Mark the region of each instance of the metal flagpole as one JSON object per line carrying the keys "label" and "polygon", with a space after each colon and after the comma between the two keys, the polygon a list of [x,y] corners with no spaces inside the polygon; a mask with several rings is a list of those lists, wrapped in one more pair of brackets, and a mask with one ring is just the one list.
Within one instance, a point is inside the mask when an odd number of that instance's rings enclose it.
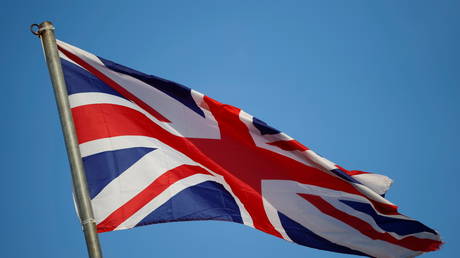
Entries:
{"label": "metal flagpole", "polygon": [[102,254],[98,237],[96,230],[96,224],[93,213],[90,199],[88,191],[86,178],[78,144],[76,133],[68,99],[67,90],[58,53],[54,31],[54,27],[51,22],[46,21],[38,25],[36,24],[31,25],[32,32],[40,37],[43,46],[45,57],[48,67],[54,91],[67,150],[68,156],[70,162],[74,193],[78,210],[86,241],[88,252],[90,258],[102,258]]}

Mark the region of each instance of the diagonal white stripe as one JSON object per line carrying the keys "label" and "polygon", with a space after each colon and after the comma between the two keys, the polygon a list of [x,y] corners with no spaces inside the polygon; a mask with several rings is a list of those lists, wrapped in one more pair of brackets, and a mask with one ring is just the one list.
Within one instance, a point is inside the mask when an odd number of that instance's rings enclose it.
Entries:
{"label": "diagonal white stripe", "polygon": [[122,149],[138,147],[155,148],[163,148],[165,145],[158,140],[154,138],[143,136],[117,136],[115,137],[103,138],[87,142],[80,144],[80,148],[81,156],[84,157],[90,156],[99,153],[108,151],[112,151]]}
{"label": "diagonal white stripe", "polygon": [[91,200],[94,208],[96,221],[100,222],[121,206],[138,194],[157,178],[167,171],[184,164],[192,165],[196,165],[196,163],[187,158],[168,148],[161,148],[147,154],[112,181],[97,195]]}
{"label": "diagonal white stripe", "polygon": [[279,232],[283,238],[284,239],[288,241],[292,241],[288,235],[283,227],[279,217],[278,212],[269,201],[268,201],[262,196],[263,203],[264,209],[269,220],[272,225],[275,229],[275,230]]}

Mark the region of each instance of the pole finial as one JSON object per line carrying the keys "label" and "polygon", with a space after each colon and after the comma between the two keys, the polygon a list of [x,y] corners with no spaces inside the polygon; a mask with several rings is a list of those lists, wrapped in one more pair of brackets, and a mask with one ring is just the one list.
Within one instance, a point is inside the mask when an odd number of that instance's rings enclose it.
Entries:
{"label": "pole finial", "polygon": [[39,24],[34,24],[30,25],[30,30],[32,33],[33,34],[38,36],[39,38],[42,32],[42,31],[47,30],[54,30],[55,28],[51,22],[47,21],[46,21]]}

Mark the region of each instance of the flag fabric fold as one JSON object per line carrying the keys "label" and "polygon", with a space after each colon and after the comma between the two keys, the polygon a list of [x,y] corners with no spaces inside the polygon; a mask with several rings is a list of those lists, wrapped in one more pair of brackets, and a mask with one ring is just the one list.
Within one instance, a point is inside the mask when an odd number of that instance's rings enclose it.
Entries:
{"label": "flag fabric fold", "polygon": [[320,156],[294,139],[238,108],[224,104],[177,83],[142,73],[92,54],[58,40],[58,46],[87,179],[98,232],[111,231],[164,222],[196,220],[220,220],[240,223],[286,240],[314,248],[343,253],[377,257],[409,257],[438,249],[442,242],[437,232],[421,223],[399,213],[395,205],[383,197],[393,181],[386,176],[358,171],[349,171]]}

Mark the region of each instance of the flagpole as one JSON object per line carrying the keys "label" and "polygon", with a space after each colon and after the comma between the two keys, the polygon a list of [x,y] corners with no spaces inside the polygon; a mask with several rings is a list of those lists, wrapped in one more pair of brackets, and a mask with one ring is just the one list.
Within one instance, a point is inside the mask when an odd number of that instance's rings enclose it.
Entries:
{"label": "flagpole", "polygon": [[[65,82],[57,47],[53,23],[46,21],[38,25],[36,24],[31,25],[32,32],[40,37],[44,51],[45,57],[53,86],[62,128],[64,135],[68,157],[70,162],[74,193],[78,212],[84,232],[88,253],[90,258],[102,258],[102,254],[96,228],[96,223],[94,217],[88,190],[86,178],[78,144],[75,128],[68,99],[67,88]],[[34,28],[38,29],[35,32]]]}

